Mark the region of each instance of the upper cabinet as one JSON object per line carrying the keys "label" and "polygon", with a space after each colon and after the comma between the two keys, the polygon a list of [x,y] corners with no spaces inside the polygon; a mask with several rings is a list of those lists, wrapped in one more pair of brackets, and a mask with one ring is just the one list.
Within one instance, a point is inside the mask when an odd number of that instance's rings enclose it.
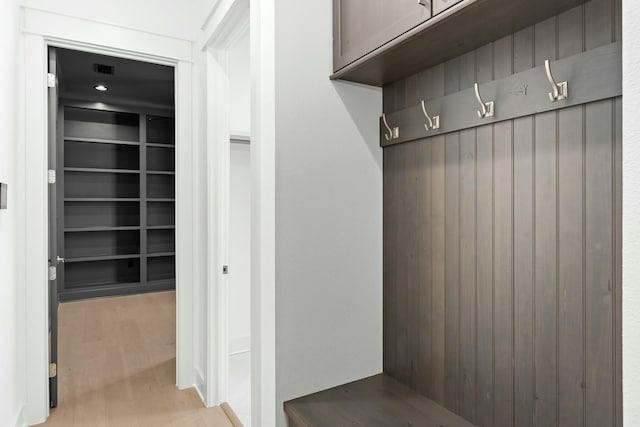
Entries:
{"label": "upper cabinet", "polygon": [[431,0],[393,0],[334,0],[334,70],[338,70],[369,53],[429,19],[431,15]]}
{"label": "upper cabinet", "polygon": [[334,73],[330,78],[345,80],[377,86],[383,86],[460,55],[533,24],[541,21],[585,2],[587,0],[333,0]]}

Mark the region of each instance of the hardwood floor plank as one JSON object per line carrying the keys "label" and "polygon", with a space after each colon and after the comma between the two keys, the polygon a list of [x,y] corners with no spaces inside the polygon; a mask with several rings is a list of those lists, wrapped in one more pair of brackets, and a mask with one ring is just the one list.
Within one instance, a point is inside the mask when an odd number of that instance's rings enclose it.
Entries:
{"label": "hardwood floor plank", "polygon": [[47,427],[129,427],[199,426],[212,427],[234,427],[220,407],[205,408],[194,389],[178,390],[175,385],[175,291],[63,303],[59,312],[59,397],[58,408],[52,409],[49,419],[43,425]]}

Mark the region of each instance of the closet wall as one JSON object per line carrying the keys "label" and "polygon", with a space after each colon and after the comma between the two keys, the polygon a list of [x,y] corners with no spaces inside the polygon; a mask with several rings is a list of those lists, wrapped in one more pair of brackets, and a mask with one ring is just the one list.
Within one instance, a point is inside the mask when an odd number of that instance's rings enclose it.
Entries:
{"label": "closet wall", "polygon": [[[480,426],[622,426],[621,383],[621,98],[615,98],[384,148],[384,371]],[[537,66],[621,39],[621,0],[593,0],[577,8],[384,88],[384,111],[388,113],[455,92]]]}

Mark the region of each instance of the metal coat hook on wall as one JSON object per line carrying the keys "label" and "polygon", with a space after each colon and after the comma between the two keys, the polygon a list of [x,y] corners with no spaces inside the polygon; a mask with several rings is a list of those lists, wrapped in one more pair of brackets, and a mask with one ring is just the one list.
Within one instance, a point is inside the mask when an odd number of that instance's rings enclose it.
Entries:
{"label": "metal coat hook on wall", "polygon": [[568,82],[566,81],[559,83],[557,83],[552,74],[549,60],[545,60],[545,66],[547,78],[552,87],[552,92],[549,93],[549,97],[552,103],[561,100],[566,100],[568,97]]}
{"label": "metal coat hook on wall", "polygon": [[495,105],[494,101],[487,102],[485,103],[481,97],[479,90],[479,86],[478,83],[475,83],[475,92],[477,100],[482,109],[477,111],[478,117],[481,119],[491,117],[493,117],[495,113]]}
{"label": "metal coat hook on wall", "polygon": [[424,124],[426,131],[432,130],[436,130],[440,128],[440,116],[435,116],[431,117],[426,110],[425,101],[423,100],[422,99],[421,104],[423,113],[426,118],[428,122],[428,123]]}
{"label": "metal coat hook on wall", "polygon": [[391,141],[390,140],[399,138],[399,127],[397,127],[391,128],[388,123],[386,118],[386,114],[384,113],[383,112],[382,119],[383,117],[383,122],[386,128],[388,133],[384,134],[387,141]]}

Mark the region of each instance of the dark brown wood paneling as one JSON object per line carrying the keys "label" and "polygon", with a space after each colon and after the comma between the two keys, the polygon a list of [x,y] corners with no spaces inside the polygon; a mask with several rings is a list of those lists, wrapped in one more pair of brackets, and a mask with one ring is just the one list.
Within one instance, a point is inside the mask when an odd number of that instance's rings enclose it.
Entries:
{"label": "dark brown wood paneling", "polygon": [[446,254],[445,281],[445,350],[446,362],[445,407],[451,410],[457,411],[459,407],[459,396],[458,389],[460,378],[459,370],[460,366],[460,301],[461,297],[460,290],[460,173],[459,165],[460,159],[460,133],[452,133],[446,137],[445,146],[446,150],[445,167],[446,174],[445,205],[446,221],[445,238]]}
{"label": "dark brown wood paneling", "polygon": [[615,270],[614,297],[614,305],[613,310],[615,317],[615,323],[613,331],[613,335],[615,356],[615,379],[614,400],[615,404],[614,413],[615,422],[613,426],[620,427],[624,424],[622,416],[623,404],[622,383],[623,379],[622,370],[622,337],[620,332],[622,331],[622,190],[622,98],[615,99],[614,110],[615,122],[614,126],[615,156],[614,168],[615,190],[615,213],[614,217],[615,223],[615,242],[614,246],[615,254],[615,260],[614,264]]}
{"label": "dark brown wood paneling", "polygon": [[[621,285],[621,100],[617,98],[485,126],[385,148],[385,271],[394,271],[395,276],[385,273],[385,312],[403,308],[387,296],[395,285],[408,288],[403,297],[411,299],[415,292],[407,282],[418,278],[418,308],[408,310],[418,312],[415,348],[407,344],[417,359],[416,375],[407,381],[433,400],[443,399],[446,407],[480,426],[622,426]],[[472,87],[474,81],[487,81],[543,64],[545,59],[563,58],[620,39],[620,0],[596,0],[417,75],[418,102]],[[385,98],[407,100],[407,83],[385,87]],[[388,175],[398,172],[416,157],[414,178],[401,181]],[[385,370],[389,345],[397,345],[398,336],[387,338],[399,325],[387,323],[385,313]],[[413,247],[419,261],[410,267],[418,270],[404,277],[397,266],[405,265]],[[411,214],[411,196],[415,198],[417,216]],[[397,101],[394,110],[410,106]],[[445,225],[441,229],[438,215],[443,215]],[[388,168],[388,159],[393,159],[394,168]],[[400,365],[395,360],[389,373]],[[443,342],[444,354],[437,348]],[[403,200],[392,205],[388,200]]]}
{"label": "dark brown wood paneling", "polygon": [[431,215],[431,263],[432,267],[431,288],[432,292],[431,307],[432,341],[431,345],[432,359],[432,366],[428,389],[433,400],[442,405],[444,404],[445,379],[445,143],[445,136],[439,136],[432,139],[432,158],[431,168],[432,196],[430,205]]}
{"label": "dark brown wood paneling", "polygon": [[461,346],[460,350],[461,362],[460,410],[459,414],[469,420],[475,422],[476,418],[476,353],[477,349],[476,326],[477,317],[476,245],[476,131],[471,129],[461,132],[460,180],[461,178],[460,219],[461,228],[460,243],[461,309]]}
{"label": "dark brown wood paneling", "polygon": [[417,234],[420,244],[419,258],[420,262],[419,314],[420,318],[418,330],[418,390],[427,394],[431,376],[430,370],[432,357],[431,348],[432,344],[431,323],[431,302],[432,298],[430,285],[432,276],[431,255],[431,232],[430,203],[432,191],[431,176],[431,144],[416,144],[420,149],[419,153],[420,169],[419,180],[421,184],[414,195],[422,196],[419,205],[422,216]]}
{"label": "dark brown wood paneling", "polygon": [[[477,320],[476,324],[477,346],[476,358],[477,362],[477,423],[480,427],[493,425],[494,369],[494,352],[493,298],[494,294],[493,261],[493,132],[493,124],[477,128],[477,144],[476,195],[477,207],[476,215],[477,231],[476,249],[477,253],[476,264],[477,290]],[[478,51],[477,56],[477,78],[479,82],[485,82],[493,79],[493,47],[489,45]]]}
{"label": "dark brown wood paneling", "polygon": [[[494,125],[493,183],[494,193],[494,237],[493,268],[494,272],[494,419],[499,421],[505,427],[513,426],[513,225],[513,121],[505,121]],[[494,73],[495,79],[513,74],[513,35],[494,42]]]}
{"label": "dark brown wood paneling", "polygon": [[535,305],[533,264],[534,260],[534,175],[533,171],[534,163],[533,118],[523,118],[514,121],[514,158],[513,162],[514,172],[513,182],[514,192],[513,214],[514,218],[513,254],[514,290],[514,405],[514,425],[520,427],[534,426],[535,379],[534,358],[534,321]]}
{"label": "dark brown wood paneling", "polygon": [[586,390],[587,426],[613,425],[614,401],[613,323],[613,291],[614,277],[613,258],[614,222],[612,204],[602,202],[612,200],[615,181],[613,177],[614,145],[612,117],[613,109],[613,102],[608,100],[586,106],[585,120],[586,150],[585,220],[586,224],[586,254],[585,258],[586,270]]}

